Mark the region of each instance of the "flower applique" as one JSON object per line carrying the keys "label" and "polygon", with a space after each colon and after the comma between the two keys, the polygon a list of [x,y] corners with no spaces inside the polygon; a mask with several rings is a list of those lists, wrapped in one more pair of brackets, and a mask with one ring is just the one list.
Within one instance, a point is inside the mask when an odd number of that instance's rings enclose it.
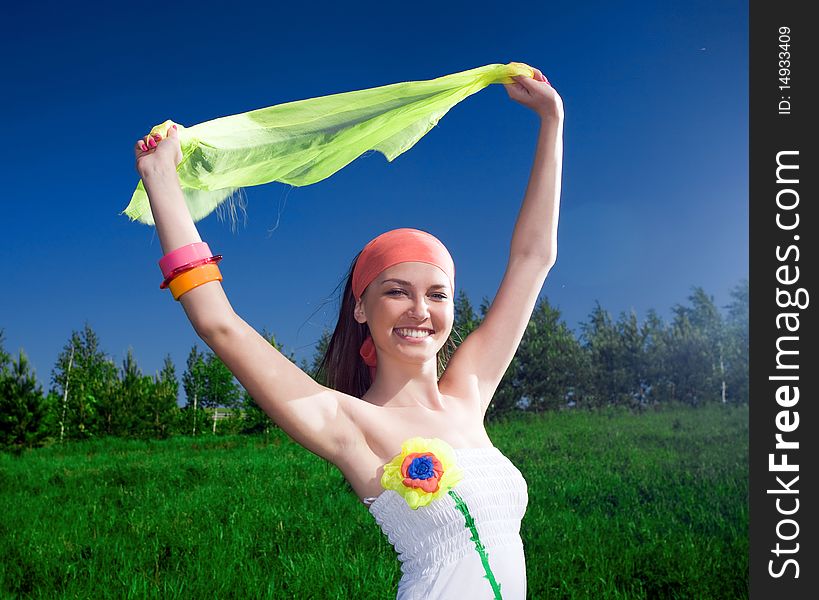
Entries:
{"label": "flower applique", "polygon": [[437,438],[413,437],[402,443],[402,452],[384,466],[381,484],[384,489],[391,489],[400,494],[411,508],[416,510],[443,496],[463,479],[463,474],[457,464],[454,451],[449,444]]}

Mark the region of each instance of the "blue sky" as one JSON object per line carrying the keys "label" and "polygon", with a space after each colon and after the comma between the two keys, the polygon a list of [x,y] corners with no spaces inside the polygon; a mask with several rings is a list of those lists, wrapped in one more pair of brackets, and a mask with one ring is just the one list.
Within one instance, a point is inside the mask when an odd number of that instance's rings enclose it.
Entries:
{"label": "blue sky", "polygon": [[[161,249],[153,229],[120,216],[138,180],[132,153],[133,142],[166,118],[190,125],[221,116],[300,99],[411,80],[428,79],[492,63],[525,62],[542,70],[563,97],[566,111],[564,169],[557,260],[542,291],[575,331],[598,301],[613,314],[634,309],[641,322],[650,307],[669,319],[673,304],[685,303],[693,285],[702,286],[721,307],[729,301],[729,291],[748,274],[748,8],[746,2],[666,2],[414,3],[410,4],[219,3],[36,5],[13,8],[0,45],[4,142],[0,149],[3,207],[0,223],[0,328],[5,330],[7,352],[24,348],[46,388],[57,355],[72,333],[89,323],[118,365],[131,346],[143,372],[153,375],[169,352],[180,376],[190,347],[199,341],[178,304],[159,287]],[[277,183],[247,189],[248,223],[234,232],[214,214],[197,224],[203,239],[223,257],[224,288],[236,311],[254,327],[270,331],[299,358],[310,358],[323,327],[333,328],[338,311],[334,290],[356,252],[373,236],[394,227],[415,227],[432,232],[448,246],[456,262],[457,284],[478,305],[482,296],[493,297],[503,275],[512,229],[528,180],[537,134],[538,118],[495,84],[457,105],[415,147],[391,163],[373,151],[321,183],[297,189]]]}

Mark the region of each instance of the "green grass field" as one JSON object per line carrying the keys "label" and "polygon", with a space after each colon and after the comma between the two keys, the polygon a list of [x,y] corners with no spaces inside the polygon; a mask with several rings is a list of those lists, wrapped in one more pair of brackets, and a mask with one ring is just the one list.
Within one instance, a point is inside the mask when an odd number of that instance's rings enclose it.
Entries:
{"label": "green grass field", "polygon": [[[29,451],[19,456],[0,454],[0,593],[12,598],[394,598],[400,571],[393,549],[337,470],[276,430],[268,436],[177,438],[164,441],[97,440]],[[529,485],[529,506],[522,525],[530,598],[747,598],[748,590],[748,408],[715,406],[696,410],[683,408],[634,415],[618,411],[598,413],[570,412],[527,415],[487,427],[491,438],[522,472]]]}

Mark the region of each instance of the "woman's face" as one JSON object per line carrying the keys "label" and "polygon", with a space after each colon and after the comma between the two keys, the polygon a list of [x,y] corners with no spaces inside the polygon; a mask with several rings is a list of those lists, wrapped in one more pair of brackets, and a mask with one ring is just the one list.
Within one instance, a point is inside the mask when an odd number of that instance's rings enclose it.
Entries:
{"label": "woman's face", "polygon": [[419,262],[407,262],[395,265],[380,273],[366,289],[356,306],[354,316],[359,323],[367,323],[375,345],[380,353],[384,352],[397,358],[414,362],[424,362],[434,358],[449,337],[454,321],[454,311],[453,292],[447,275],[437,266]]}

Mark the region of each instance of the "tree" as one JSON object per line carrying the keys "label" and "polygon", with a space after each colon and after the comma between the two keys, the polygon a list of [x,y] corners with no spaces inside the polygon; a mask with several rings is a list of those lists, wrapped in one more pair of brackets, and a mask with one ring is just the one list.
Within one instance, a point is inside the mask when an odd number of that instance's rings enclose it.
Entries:
{"label": "tree", "polygon": [[311,364],[307,372],[319,383],[326,386],[326,377],[324,373],[320,372],[320,365],[326,353],[332,336],[332,332],[325,328],[322,333],[316,345]]}
{"label": "tree", "polygon": [[712,353],[707,339],[702,331],[693,326],[687,315],[683,314],[676,317],[671,326],[668,348],[669,352],[668,356],[670,365],[669,378],[673,392],[672,399],[695,406],[700,406],[707,398],[705,393],[711,386],[713,375]]}
{"label": "tree", "polygon": [[630,377],[625,368],[624,348],[619,333],[608,312],[597,301],[588,322],[581,323],[583,346],[588,355],[590,366],[590,381],[592,392],[589,398],[591,404],[598,407],[615,404],[621,401],[628,394]]}
{"label": "tree", "polygon": [[582,365],[582,349],[568,326],[560,320],[560,311],[551,306],[547,298],[543,297],[538,302],[528,323],[516,355],[517,361],[517,387],[529,410],[541,412],[548,409],[565,407],[568,401],[575,399],[583,370]]}
{"label": "tree", "polygon": [[519,387],[519,382],[517,375],[519,366],[517,357],[515,356],[510,363],[493,395],[490,403],[487,409],[486,418],[489,421],[495,421],[500,419],[507,415],[512,411],[518,409],[524,409],[525,407],[521,405],[522,393]]}
{"label": "tree", "polygon": [[453,329],[455,333],[456,344],[459,345],[471,333],[479,326],[482,320],[476,314],[466,294],[463,290],[459,290],[454,305],[455,321],[454,319]]}
{"label": "tree", "polygon": [[646,392],[646,402],[656,404],[673,400],[675,391],[672,380],[673,368],[671,361],[671,349],[672,341],[668,327],[654,309],[649,309],[647,316],[642,328],[646,351],[646,360],[645,367],[647,387]]}
{"label": "tree", "polygon": [[2,375],[7,369],[11,361],[10,355],[5,351],[4,346],[4,336],[5,338],[4,330],[0,329],[0,375]]}
{"label": "tree", "polygon": [[[16,361],[12,361],[9,369],[8,364],[0,364],[0,416],[0,447],[31,447],[40,443],[46,435],[47,402],[43,395],[41,386],[37,383],[35,374],[31,370],[27,357],[21,348]],[[2,341],[0,337],[0,354],[3,354]],[[0,363],[4,359],[0,355]]]}
{"label": "tree", "polygon": [[120,376],[116,392],[112,395],[114,399],[111,403],[111,412],[112,418],[111,425],[107,432],[113,435],[143,439],[155,437],[156,406],[157,388],[156,383],[152,377],[143,375],[137,364],[131,348],[130,347],[121,365]]}
{"label": "tree", "polygon": [[673,342],[679,344],[676,348],[672,346],[679,370],[677,380],[683,400],[696,406],[708,400],[725,395],[725,361],[724,357],[725,333],[722,318],[711,297],[707,295],[701,287],[695,287],[688,299],[692,306],[677,305],[672,308],[675,318],[672,326]]}
{"label": "tree", "polygon": [[151,427],[155,436],[161,438],[167,437],[171,431],[171,425],[174,421],[179,410],[177,402],[178,398],[179,383],[176,376],[175,366],[169,354],[165,356],[162,370],[155,376],[153,401],[151,405],[152,413]]}
{"label": "tree", "polygon": [[138,412],[143,404],[141,380],[142,375],[137,365],[131,348],[129,348],[123,362],[116,382],[112,390],[103,397],[98,397],[96,406],[99,423],[99,434],[118,436],[127,436],[134,433]]}
{"label": "tree", "polygon": [[195,344],[191,349],[186,363],[187,367],[182,377],[183,385],[186,396],[186,403],[182,417],[184,431],[196,436],[197,426],[201,429],[205,413],[200,403],[200,399],[205,389],[205,373],[206,369],[204,355]]}
{"label": "tree", "polygon": [[617,322],[616,327],[620,340],[620,364],[623,374],[623,387],[620,391],[620,403],[633,408],[644,408],[647,403],[647,392],[650,385],[648,379],[648,361],[646,351],[647,330],[639,325],[636,313],[633,309],[628,313],[622,312]]}
{"label": "tree", "polygon": [[487,296],[483,296],[481,302],[480,306],[479,304],[480,319],[481,323],[484,320],[491,306],[491,303]]}
{"label": "tree", "polygon": [[726,336],[725,348],[727,395],[733,403],[747,403],[749,399],[749,283],[747,279],[742,279],[730,293],[732,299],[725,308],[727,312],[726,321]]}
{"label": "tree", "polygon": [[117,382],[117,374],[115,364],[100,350],[98,337],[87,322],[82,332],[73,331],[70,339],[59,355],[51,374],[52,392],[65,400],[59,409],[64,415],[60,419],[65,430],[65,437],[69,439],[84,439],[95,435],[102,429],[98,412],[98,404],[112,394]]}
{"label": "tree", "polygon": [[241,398],[241,390],[232,373],[221,360],[218,356],[211,352],[207,352],[204,363],[204,385],[199,403],[204,407],[211,408],[223,407],[228,408],[238,408]]}

